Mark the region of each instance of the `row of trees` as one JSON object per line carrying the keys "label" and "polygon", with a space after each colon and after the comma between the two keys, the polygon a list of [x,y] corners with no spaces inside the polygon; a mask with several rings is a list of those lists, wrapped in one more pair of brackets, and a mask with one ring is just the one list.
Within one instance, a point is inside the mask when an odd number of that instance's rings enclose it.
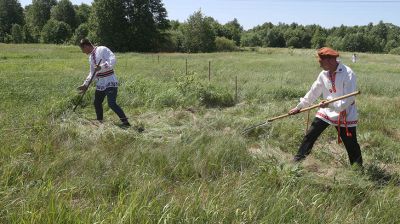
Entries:
{"label": "row of trees", "polygon": [[71,40],[75,30],[82,24],[86,24],[91,13],[91,7],[85,4],[79,5],[81,6],[74,5],[68,0],[61,0],[58,2],[55,0],[33,0],[31,5],[27,6],[23,9],[17,0],[0,0],[0,42],[29,43],[36,43],[40,42],[45,43],[64,43]]}
{"label": "row of trees", "polygon": [[76,44],[82,37],[88,37],[95,42],[107,45],[116,50],[121,51],[154,51],[160,49],[166,40],[165,32],[170,26],[166,11],[161,0],[94,0],[92,6],[84,4],[78,5],[73,5],[70,0],[33,0],[31,5],[26,6],[23,10],[18,0],[0,0],[0,42],[29,43],[69,43]]}
{"label": "row of trees", "polygon": [[400,27],[382,22],[375,25],[371,23],[363,26],[324,28],[318,25],[299,25],[295,23],[289,24],[280,23],[276,25],[269,23],[265,23],[252,29],[245,31],[236,19],[222,25],[212,17],[204,16],[200,10],[193,13],[185,22],[171,21],[167,20],[167,12],[163,5],[162,0],[95,0],[91,6],[84,4],[74,5],[68,0],[33,0],[31,5],[22,8],[18,0],[0,0],[0,42],[29,43],[67,43],[76,44],[82,37],[87,37],[97,43],[105,45],[117,51],[138,51],[142,52],[157,51],[206,52],[229,50],[234,50],[240,47],[282,47],[305,48],[319,48],[323,46],[330,46],[338,50],[359,52],[400,53]]}
{"label": "row of trees", "polygon": [[270,23],[266,23],[261,26],[258,26],[244,33],[241,40],[242,46],[286,47],[301,48],[319,48],[325,46],[330,46],[336,49],[345,51],[387,53],[396,53],[400,52],[400,27],[380,21],[378,24],[374,25],[371,23],[365,26],[358,26],[348,27],[343,25],[339,27],[335,27],[328,29],[322,27],[318,25],[313,25],[303,26],[295,23],[291,24],[282,24],[274,25]]}
{"label": "row of trees", "polygon": [[183,23],[179,23],[178,21],[171,21],[171,27],[168,31],[168,37],[165,50],[172,51],[195,52],[207,52],[229,50],[235,50],[236,46],[240,46],[241,40],[241,36],[243,32],[243,28],[236,19],[223,25],[211,17],[204,16],[201,11],[198,11],[189,17],[187,21]]}
{"label": "row of trees", "polygon": [[271,23],[265,23],[245,32],[236,19],[224,25],[221,25],[211,17],[203,16],[199,10],[193,14],[186,22],[180,24],[176,21],[170,30],[170,41],[174,51],[197,52],[207,52],[217,50],[232,49],[232,46],[253,47],[306,48],[311,48],[316,49],[325,46],[330,46],[340,51],[362,52],[391,53],[400,54],[400,27],[382,21],[375,25],[371,23],[365,26],[358,26],[348,27],[344,25],[327,29],[317,25],[311,25],[305,26],[294,23],[290,24],[279,23],[277,26]]}

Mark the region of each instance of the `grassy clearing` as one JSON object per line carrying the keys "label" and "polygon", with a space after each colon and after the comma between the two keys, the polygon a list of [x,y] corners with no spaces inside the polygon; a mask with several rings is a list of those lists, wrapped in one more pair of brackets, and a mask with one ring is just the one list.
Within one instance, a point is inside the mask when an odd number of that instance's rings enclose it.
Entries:
{"label": "grassy clearing", "polygon": [[[117,54],[117,75],[121,82],[118,101],[135,124],[144,126],[146,131],[140,134],[133,129],[124,130],[117,127],[118,120],[115,114],[105,106],[105,124],[97,124],[90,121],[95,116],[92,104],[93,88],[86,94],[83,105],[73,114],[72,108],[78,97],[75,89],[86,76],[88,70],[87,57],[74,46],[34,45],[0,45],[0,127],[0,223],[399,223],[400,217],[397,208],[399,203],[400,143],[399,120],[397,113],[400,103],[398,95],[400,74],[399,57],[391,55],[359,54],[359,62],[351,64],[351,53],[342,53],[342,60],[356,71],[361,94],[357,99],[361,122],[358,132],[366,167],[364,175],[350,169],[344,147],[335,143],[336,134],[333,128],[324,133],[314,148],[312,155],[301,166],[289,163],[304,133],[306,114],[276,121],[271,125],[258,129],[247,138],[239,133],[247,126],[287,112],[306,92],[320,70],[315,60],[314,50],[265,49],[255,52],[196,54]],[[237,75],[238,81],[238,101],[235,106],[231,106],[235,96],[235,81]],[[208,64],[211,60],[211,82],[208,81]],[[188,75],[184,66],[188,58]]]}

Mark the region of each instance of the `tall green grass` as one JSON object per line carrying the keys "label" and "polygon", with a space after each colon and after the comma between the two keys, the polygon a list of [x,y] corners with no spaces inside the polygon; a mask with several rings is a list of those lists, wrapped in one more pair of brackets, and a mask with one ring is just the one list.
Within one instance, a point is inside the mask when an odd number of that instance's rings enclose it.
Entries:
{"label": "tall green grass", "polygon": [[[0,223],[399,223],[400,219],[397,209],[399,202],[400,120],[397,115],[399,106],[398,85],[400,78],[399,56],[388,55],[358,54],[360,61],[351,65],[351,53],[341,52],[343,62],[351,66],[357,75],[359,89],[362,93],[356,100],[360,116],[358,135],[365,163],[364,174],[351,169],[343,146],[335,143],[337,133],[331,127],[320,137],[311,154],[303,164],[291,164],[290,159],[296,151],[304,132],[306,113],[277,121],[258,129],[249,136],[241,135],[241,131],[248,126],[285,113],[306,93],[320,71],[313,50],[283,49],[261,49],[249,52],[198,54],[156,54],[118,53],[116,72],[121,84],[119,90],[118,102],[129,116],[133,124],[146,127],[143,133],[117,127],[118,117],[105,105],[105,124],[97,124],[91,121],[95,116],[92,104],[94,89],[90,89],[76,113],[71,111],[78,98],[75,88],[81,84],[88,71],[87,57],[75,46],[35,45],[8,45],[0,44]],[[211,80],[207,71],[211,60]]]}

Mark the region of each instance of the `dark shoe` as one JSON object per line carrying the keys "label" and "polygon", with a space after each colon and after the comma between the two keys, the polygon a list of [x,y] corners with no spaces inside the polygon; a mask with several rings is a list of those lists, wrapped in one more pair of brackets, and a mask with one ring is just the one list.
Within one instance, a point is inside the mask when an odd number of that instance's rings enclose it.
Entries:
{"label": "dark shoe", "polygon": [[121,126],[122,127],[127,127],[125,128],[130,127],[131,127],[131,124],[127,121],[126,121],[122,123]]}
{"label": "dark shoe", "polygon": [[128,123],[128,118],[122,118],[120,119],[122,123],[121,126],[122,127],[130,127],[131,126],[129,122]]}
{"label": "dark shoe", "polygon": [[293,159],[293,162],[298,163],[305,159],[305,156],[301,155],[295,155]]}

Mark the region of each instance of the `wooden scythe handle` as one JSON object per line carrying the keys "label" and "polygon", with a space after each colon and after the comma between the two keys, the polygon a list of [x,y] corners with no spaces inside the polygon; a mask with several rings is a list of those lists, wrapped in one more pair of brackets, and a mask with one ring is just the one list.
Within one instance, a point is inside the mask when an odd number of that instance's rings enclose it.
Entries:
{"label": "wooden scythe handle", "polygon": [[[88,85],[86,89],[81,95],[79,99],[77,104],[74,106],[73,111],[74,113],[78,105],[80,105],[81,102],[91,83],[92,82],[95,75],[96,73],[96,69],[92,74],[91,79],[89,81]],[[101,58],[97,65],[98,66],[99,66],[102,60]]]}
{"label": "wooden scythe handle", "polygon": [[[324,102],[327,104],[343,99],[356,95],[360,94],[361,92],[359,91],[354,92],[349,94],[347,94]],[[292,115],[288,114],[285,114],[283,115],[282,115],[268,119],[267,121],[270,122],[279,119],[284,118]],[[299,113],[311,110],[312,109],[319,107],[319,104],[315,104],[315,105],[305,108],[301,109],[299,112]]]}

